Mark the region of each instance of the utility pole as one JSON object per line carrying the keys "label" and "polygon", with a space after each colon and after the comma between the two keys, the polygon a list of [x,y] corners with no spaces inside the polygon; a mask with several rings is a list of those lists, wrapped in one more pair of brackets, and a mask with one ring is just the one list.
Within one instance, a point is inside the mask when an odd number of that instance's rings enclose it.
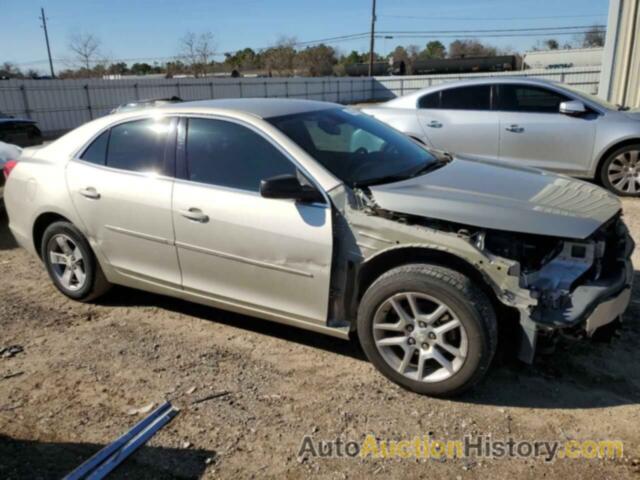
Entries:
{"label": "utility pole", "polygon": [[50,69],[52,79],[55,78],[54,68],[53,65],[51,53],[49,40],[45,13],[43,8],[41,8],[41,16],[40,18],[42,22],[42,27],[44,31],[45,38],[47,50]]}
{"label": "utility pole", "polygon": [[371,28],[370,35],[370,45],[369,60],[369,64],[368,73],[370,77],[373,76],[374,51],[375,45],[375,33],[376,11],[376,0],[372,0]]}

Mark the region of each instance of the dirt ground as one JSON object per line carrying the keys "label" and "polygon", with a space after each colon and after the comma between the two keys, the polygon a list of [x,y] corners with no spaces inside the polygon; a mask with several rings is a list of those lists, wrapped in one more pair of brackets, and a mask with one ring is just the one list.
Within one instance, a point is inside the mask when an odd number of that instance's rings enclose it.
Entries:
{"label": "dirt ground", "polygon": [[[512,361],[496,367],[476,390],[456,400],[436,400],[404,391],[379,375],[353,344],[272,323],[125,288],[116,288],[97,304],[76,304],[56,292],[39,261],[17,248],[9,233],[5,214],[0,214],[0,348],[19,344],[24,350],[0,359],[0,478],[59,478],[144,417],[130,411],[169,398],[182,412],[114,473],[114,478],[307,478],[312,473],[324,478],[504,478],[640,478],[640,281],[620,336],[611,343],[565,343],[552,356],[539,358],[531,368]],[[429,434],[434,439],[460,439],[466,434],[525,440],[618,439],[624,441],[625,457],[621,460],[558,460],[550,464],[538,459],[502,459],[404,460],[299,458],[298,451],[305,434],[317,440],[361,440],[370,433],[381,439],[408,439]],[[640,201],[625,201],[626,220],[640,241]],[[222,396],[196,404],[192,403],[216,392]]]}

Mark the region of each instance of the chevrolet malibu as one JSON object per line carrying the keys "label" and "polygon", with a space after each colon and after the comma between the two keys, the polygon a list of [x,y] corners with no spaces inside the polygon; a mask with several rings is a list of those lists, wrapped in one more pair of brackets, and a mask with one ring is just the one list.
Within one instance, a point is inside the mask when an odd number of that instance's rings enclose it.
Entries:
{"label": "chevrolet malibu", "polygon": [[481,159],[496,159],[518,166],[530,166],[578,177],[594,179],[619,196],[640,196],[640,110],[630,111],[625,107],[612,105],[596,97],[559,83],[529,78],[486,78],[469,80],[433,86],[364,110],[370,114],[433,148]]}
{"label": "chevrolet malibu", "polygon": [[111,115],[86,124],[38,151],[27,151],[9,173],[5,194],[11,230],[21,245],[40,258],[56,288],[73,300],[89,301],[106,292],[112,283],[173,296],[341,338],[357,337],[370,361],[388,378],[413,391],[430,395],[455,395],[483,378],[498,347],[499,332],[516,330],[521,360],[532,361],[538,342],[548,342],[561,332],[585,337],[614,325],[629,303],[632,272],[630,257],[634,245],[622,220],[619,200],[601,188],[557,175],[459,158],[438,157],[397,131],[360,112],[331,103],[277,99],[236,99],[185,103]]}

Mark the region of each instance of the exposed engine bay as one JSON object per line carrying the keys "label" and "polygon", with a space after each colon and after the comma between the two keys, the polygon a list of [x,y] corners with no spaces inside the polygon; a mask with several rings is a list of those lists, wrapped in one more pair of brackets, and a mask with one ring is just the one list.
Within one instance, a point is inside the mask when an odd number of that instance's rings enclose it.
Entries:
{"label": "exposed engine bay", "polygon": [[[355,189],[355,210],[347,209],[347,219],[364,238],[358,242],[365,260],[370,253],[365,250],[389,249],[389,245],[373,246],[371,240],[375,236],[366,231],[364,218],[386,220],[385,224],[370,225],[379,240],[382,225],[391,227],[388,244],[416,244],[421,236],[428,245],[437,240],[439,250],[449,251],[467,261],[480,271],[501,302],[518,311],[522,330],[521,360],[532,361],[538,335],[566,329],[578,329],[589,336],[600,326],[619,316],[626,307],[625,296],[630,290],[633,272],[630,260],[634,245],[619,212],[586,239],[567,239],[553,236],[495,230],[391,211],[380,207],[370,192],[365,189]],[[461,242],[473,248],[473,253],[462,249]]]}

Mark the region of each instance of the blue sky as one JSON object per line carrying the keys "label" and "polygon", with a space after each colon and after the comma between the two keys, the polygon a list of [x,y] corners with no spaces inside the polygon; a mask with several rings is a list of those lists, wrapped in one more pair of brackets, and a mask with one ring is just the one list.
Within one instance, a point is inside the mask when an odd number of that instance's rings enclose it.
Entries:
{"label": "blue sky", "polygon": [[[178,54],[180,38],[188,31],[198,32],[211,31],[216,38],[216,51],[225,52],[249,46],[253,48],[268,47],[283,35],[303,41],[369,31],[371,0],[325,0],[318,2],[295,0],[181,0],[112,0],[108,1],[86,0],[0,0],[0,62],[9,61],[19,64],[23,69],[34,68],[44,71],[47,63],[26,63],[46,60],[46,49],[38,18],[40,5],[46,9],[53,57],[59,60],[72,57],[67,47],[71,34],[87,32],[95,34],[102,42],[102,53],[112,59],[170,57]],[[378,0],[378,30],[468,30],[606,24],[608,0],[455,0]],[[541,37],[515,38],[486,38],[477,37],[500,47],[509,47],[522,51],[534,46]],[[430,39],[401,39],[377,39],[377,50],[386,53],[398,44],[416,44],[422,46]],[[342,51],[368,50],[368,40],[361,39],[331,44]],[[574,40],[571,35],[556,37],[561,40]],[[56,62],[57,69],[65,66],[63,62]],[[453,38],[441,38],[447,45]]]}

